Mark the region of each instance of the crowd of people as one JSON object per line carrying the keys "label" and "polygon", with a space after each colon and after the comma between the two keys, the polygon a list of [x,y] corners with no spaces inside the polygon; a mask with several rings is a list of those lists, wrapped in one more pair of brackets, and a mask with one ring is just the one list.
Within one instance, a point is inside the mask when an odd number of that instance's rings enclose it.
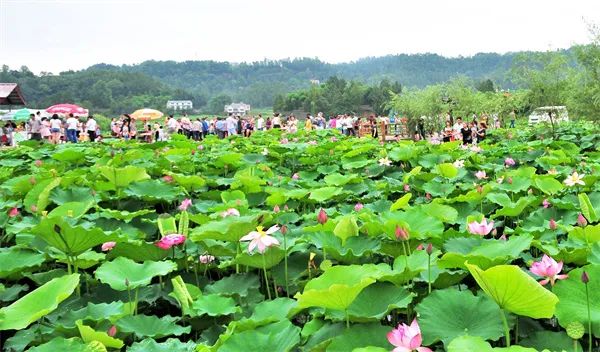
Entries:
{"label": "crowd of people", "polygon": [[[338,129],[343,135],[352,136],[369,134],[376,139],[382,128],[390,125],[394,128],[386,128],[386,134],[406,133],[408,127],[400,132],[399,125],[406,125],[406,119],[371,115],[367,117],[361,117],[351,114],[341,114],[326,118],[321,112],[315,115],[307,114],[301,125],[294,115],[283,116],[279,112],[265,118],[260,114],[253,116],[243,116],[230,114],[226,117],[201,117],[191,118],[185,113],[180,117],[170,116],[154,120],[137,120],[127,113],[117,118],[113,118],[110,123],[110,137],[126,140],[134,139],[149,142],[166,141],[174,134],[180,134],[197,141],[202,140],[210,134],[222,139],[234,135],[249,137],[255,132],[273,129],[280,129],[292,134],[300,130]],[[2,145],[14,145],[23,139],[46,140],[54,144],[71,142],[75,143],[85,141],[99,141],[103,139],[100,125],[91,115],[87,117],[78,117],[71,114],[65,117],[61,117],[55,114],[49,118],[38,113],[30,115],[29,121],[18,125],[10,121],[4,125],[2,136]],[[445,126],[441,131],[426,131],[423,118],[417,120],[412,138],[416,140],[430,139],[434,142],[460,141],[464,144],[475,144],[485,139],[488,127],[487,123],[488,119],[487,115],[473,116],[471,121],[464,121],[459,117],[455,119],[447,114]],[[500,127],[497,117],[493,116],[493,127]],[[515,119],[514,112],[510,116],[512,128]]]}

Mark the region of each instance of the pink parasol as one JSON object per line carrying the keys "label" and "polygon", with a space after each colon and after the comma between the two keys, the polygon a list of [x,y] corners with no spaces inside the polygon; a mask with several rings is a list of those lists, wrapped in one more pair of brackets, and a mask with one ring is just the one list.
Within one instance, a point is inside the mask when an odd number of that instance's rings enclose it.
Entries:
{"label": "pink parasol", "polygon": [[58,114],[65,115],[72,114],[78,116],[88,116],[88,109],[85,109],[77,105],[71,104],[58,104],[50,107],[46,109],[46,112],[53,114]]}

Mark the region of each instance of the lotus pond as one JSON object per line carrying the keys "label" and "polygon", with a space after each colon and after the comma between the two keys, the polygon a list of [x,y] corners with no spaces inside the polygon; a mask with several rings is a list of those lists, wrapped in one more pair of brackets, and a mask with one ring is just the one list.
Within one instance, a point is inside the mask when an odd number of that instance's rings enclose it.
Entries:
{"label": "lotus pond", "polygon": [[597,127],[580,124],[561,125],[554,140],[544,130],[494,131],[481,146],[463,148],[456,142],[434,145],[424,142],[404,141],[382,145],[371,139],[346,138],[330,130],[284,136],[275,131],[222,141],[212,137],[199,143],[180,138],[153,144],[114,142],[55,146],[26,143],[15,149],[2,150],[0,158],[0,282],[0,340],[5,351],[220,351],[452,351],[592,351],[600,336],[600,139]]}

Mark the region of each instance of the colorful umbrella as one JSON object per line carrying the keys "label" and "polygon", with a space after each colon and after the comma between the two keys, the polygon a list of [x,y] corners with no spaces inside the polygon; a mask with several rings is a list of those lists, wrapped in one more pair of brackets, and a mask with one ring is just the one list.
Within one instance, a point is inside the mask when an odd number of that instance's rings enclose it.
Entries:
{"label": "colorful umbrella", "polygon": [[17,122],[26,121],[28,120],[30,116],[30,112],[29,110],[25,108],[26,109],[22,109],[12,112],[10,112],[2,116],[1,119],[5,121],[11,120]]}
{"label": "colorful umbrella", "polygon": [[72,114],[78,116],[88,116],[88,110],[76,105],[72,104],[58,104],[50,107],[45,110],[49,113],[54,114],[65,115]]}
{"label": "colorful umbrella", "polygon": [[157,110],[145,108],[137,110],[131,114],[131,117],[135,119],[142,120],[151,120],[160,119],[163,115],[163,113]]}

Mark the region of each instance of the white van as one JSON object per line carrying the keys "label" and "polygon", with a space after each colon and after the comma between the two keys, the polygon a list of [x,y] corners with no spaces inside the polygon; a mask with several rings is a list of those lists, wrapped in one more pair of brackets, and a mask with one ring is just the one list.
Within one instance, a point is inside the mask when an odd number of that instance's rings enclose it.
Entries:
{"label": "white van", "polygon": [[536,124],[541,122],[545,122],[550,123],[550,117],[549,113],[552,112],[554,122],[558,122],[569,121],[568,111],[565,106],[547,106],[537,108],[530,114],[529,119],[529,124],[531,125]]}

